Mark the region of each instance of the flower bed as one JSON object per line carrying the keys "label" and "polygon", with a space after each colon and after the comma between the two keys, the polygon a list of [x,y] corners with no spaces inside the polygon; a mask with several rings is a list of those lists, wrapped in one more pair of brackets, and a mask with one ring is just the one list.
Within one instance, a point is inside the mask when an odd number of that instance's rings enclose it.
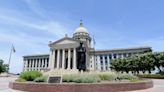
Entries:
{"label": "flower bed", "polygon": [[153,85],[152,81],[148,80],[145,80],[141,82],[113,82],[97,83],[68,83],[54,84],[42,83],[26,82],[23,83],[19,82],[11,82],[9,85],[9,87],[13,89],[25,91],[32,92],[110,92],[123,91],[127,91],[136,90],[145,89],[153,87]]}

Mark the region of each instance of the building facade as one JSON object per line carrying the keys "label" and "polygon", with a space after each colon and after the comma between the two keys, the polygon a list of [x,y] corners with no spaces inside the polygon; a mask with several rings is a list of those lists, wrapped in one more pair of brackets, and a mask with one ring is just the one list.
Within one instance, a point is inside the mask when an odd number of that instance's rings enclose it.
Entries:
{"label": "building facade", "polygon": [[125,48],[120,49],[102,50],[95,50],[91,45],[92,40],[86,28],[84,27],[82,22],[81,21],[80,25],[75,31],[73,35],[73,37],[69,37],[66,35],[65,37],[54,42],[50,42],[48,46],[50,47],[50,52],[49,54],[41,55],[31,55],[23,56],[24,64],[23,72],[24,71],[30,71],[35,70],[39,71],[43,70],[50,71],[50,70],[55,71],[61,70],[76,71],[82,71],[80,70],[87,71],[109,71],[110,69],[110,62],[112,59],[119,58],[123,58],[131,56],[137,54],[141,54],[146,52],[151,51],[151,47],[145,47]]}

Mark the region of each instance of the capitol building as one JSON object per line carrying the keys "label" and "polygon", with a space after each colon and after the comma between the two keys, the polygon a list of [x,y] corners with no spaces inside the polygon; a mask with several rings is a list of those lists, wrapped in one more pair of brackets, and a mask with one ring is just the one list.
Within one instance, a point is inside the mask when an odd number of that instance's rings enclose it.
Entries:
{"label": "capitol building", "polygon": [[52,42],[50,41],[48,45],[50,49],[49,50],[49,54],[31,55],[29,55],[23,56],[24,65],[23,67],[23,71],[34,71],[32,70],[41,71],[58,71],[62,70],[69,71],[82,71],[80,70],[87,71],[110,71],[110,62],[112,59],[119,58],[123,58],[131,56],[137,54],[141,54],[146,52],[151,51],[151,47],[142,47],[122,48],[116,49],[98,50],[94,49],[91,43],[93,42],[93,39],[91,38],[89,33],[87,29],[86,29],[81,21],[80,25],[75,30],[73,34],[73,37],[69,37],[66,35],[62,38],[56,41]]}

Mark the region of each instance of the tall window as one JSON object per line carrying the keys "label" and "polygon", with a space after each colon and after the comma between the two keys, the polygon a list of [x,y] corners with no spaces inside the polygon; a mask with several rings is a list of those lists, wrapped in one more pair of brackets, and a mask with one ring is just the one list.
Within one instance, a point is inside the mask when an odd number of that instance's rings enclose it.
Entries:
{"label": "tall window", "polygon": [[113,57],[116,58],[117,58],[117,54],[113,54]]}
{"label": "tall window", "polygon": [[110,53],[109,55],[109,59],[111,60],[112,59],[112,55]]}
{"label": "tall window", "polygon": [[101,65],[103,65],[103,61],[101,59],[100,63],[101,61]]}

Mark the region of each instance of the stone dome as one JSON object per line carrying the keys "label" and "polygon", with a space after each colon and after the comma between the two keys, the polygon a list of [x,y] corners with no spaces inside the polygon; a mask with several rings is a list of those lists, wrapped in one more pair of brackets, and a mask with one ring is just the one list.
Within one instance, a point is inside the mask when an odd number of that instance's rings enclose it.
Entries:
{"label": "stone dome", "polygon": [[82,20],[81,19],[80,26],[77,28],[76,28],[74,33],[88,33],[87,29],[83,26]]}

